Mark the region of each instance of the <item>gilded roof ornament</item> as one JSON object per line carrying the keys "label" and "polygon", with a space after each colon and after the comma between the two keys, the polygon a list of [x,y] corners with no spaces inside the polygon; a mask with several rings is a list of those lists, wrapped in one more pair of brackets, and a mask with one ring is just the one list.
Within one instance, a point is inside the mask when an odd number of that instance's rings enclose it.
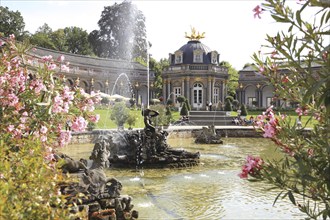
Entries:
{"label": "gilded roof ornament", "polygon": [[197,33],[196,30],[193,26],[191,29],[191,33],[189,36],[186,31],[185,33],[185,38],[187,38],[191,40],[199,40],[203,38],[205,38],[205,33],[204,31],[201,35],[198,31]]}

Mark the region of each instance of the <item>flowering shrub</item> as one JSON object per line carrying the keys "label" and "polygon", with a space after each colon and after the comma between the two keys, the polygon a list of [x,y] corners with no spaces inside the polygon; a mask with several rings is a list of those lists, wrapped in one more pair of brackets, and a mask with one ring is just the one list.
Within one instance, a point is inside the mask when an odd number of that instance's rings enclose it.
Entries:
{"label": "flowering shrub", "polygon": [[[274,202],[283,194],[282,198],[288,197],[293,204],[310,218],[314,219],[321,218],[326,219],[330,217],[330,146],[329,142],[330,126],[330,77],[329,35],[330,5],[329,1],[312,0],[308,1],[299,1],[300,10],[294,11],[288,7],[284,1],[274,0],[267,0],[264,4],[254,9],[255,17],[262,17],[262,13],[268,11],[276,22],[284,23],[289,25],[288,32],[282,32],[274,36],[267,36],[268,44],[265,48],[271,51],[263,53],[259,52],[254,54],[253,58],[257,64],[257,71],[265,75],[274,87],[274,100],[279,99],[300,104],[296,110],[297,116],[307,115],[311,118],[304,125],[299,121],[292,123],[290,117],[275,112],[272,107],[257,118],[257,129],[262,131],[264,137],[272,140],[283,153],[283,158],[278,161],[264,161],[260,164],[250,156],[239,177],[246,178],[250,175],[253,180],[266,181],[283,190],[277,197]],[[309,8],[315,9],[315,17],[313,25],[303,18],[304,12]],[[308,132],[304,129],[312,119],[317,119],[317,124]],[[264,59],[264,54],[269,55]]]}
{"label": "flowering shrub", "polygon": [[[64,59],[63,55],[56,61],[50,55],[39,59],[28,54],[32,47],[24,43],[15,42],[15,38],[12,34],[8,39],[1,40],[0,67],[0,175],[0,219],[67,219],[71,216],[63,208],[63,198],[57,187],[57,183],[65,180],[57,169],[53,155],[57,147],[61,147],[70,142],[71,131],[83,131],[87,126],[88,121],[96,122],[98,118],[93,112],[93,106],[100,101],[99,95],[93,93],[89,95],[77,87],[70,88],[66,86],[62,74],[54,72],[58,70],[67,71],[69,66],[63,63]],[[70,130],[64,130],[67,121],[73,122]]]}

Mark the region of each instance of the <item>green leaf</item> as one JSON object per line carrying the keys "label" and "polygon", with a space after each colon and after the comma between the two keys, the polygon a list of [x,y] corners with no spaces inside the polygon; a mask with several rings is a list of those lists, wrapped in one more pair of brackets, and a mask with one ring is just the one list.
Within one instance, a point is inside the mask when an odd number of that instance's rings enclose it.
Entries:
{"label": "green leaf", "polygon": [[277,196],[274,201],[273,203],[273,207],[280,196],[283,192],[282,190]]}
{"label": "green leaf", "polygon": [[301,11],[297,11],[296,14],[296,19],[298,23],[298,24],[301,28],[302,19],[301,21],[301,14],[300,16]]}
{"label": "green leaf", "polygon": [[290,23],[290,20],[280,17],[276,15],[271,15],[275,21],[283,23]]}
{"label": "green leaf", "polygon": [[291,191],[288,191],[288,195],[291,202],[295,205],[296,205],[295,199]]}

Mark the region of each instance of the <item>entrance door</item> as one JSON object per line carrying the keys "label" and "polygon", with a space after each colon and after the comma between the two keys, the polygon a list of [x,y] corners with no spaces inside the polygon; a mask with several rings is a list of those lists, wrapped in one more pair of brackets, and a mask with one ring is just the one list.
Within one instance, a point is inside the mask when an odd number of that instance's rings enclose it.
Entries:
{"label": "entrance door", "polygon": [[194,83],[193,90],[193,108],[197,108],[198,111],[200,109],[203,108],[203,98],[202,100],[203,94],[203,88],[202,84],[198,83],[196,83],[195,85]]}

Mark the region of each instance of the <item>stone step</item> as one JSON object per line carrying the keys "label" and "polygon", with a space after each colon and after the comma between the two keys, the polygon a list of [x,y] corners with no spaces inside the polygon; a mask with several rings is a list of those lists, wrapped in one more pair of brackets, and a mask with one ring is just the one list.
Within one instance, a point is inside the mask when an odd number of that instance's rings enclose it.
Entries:
{"label": "stone step", "polygon": [[196,115],[226,115],[226,112],[224,111],[190,111],[189,114],[189,116]]}
{"label": "stone step", "polygon": [[190,125],[208,126],[210,125],[221,126],[228,126],[233,125],[231,121],[232,120],[228,121],[227,120],[221,121],[216,121],[212,120],[211,122],[211,120],[207,121],[203,120],[195,120],[193,121],[189,120]]}

